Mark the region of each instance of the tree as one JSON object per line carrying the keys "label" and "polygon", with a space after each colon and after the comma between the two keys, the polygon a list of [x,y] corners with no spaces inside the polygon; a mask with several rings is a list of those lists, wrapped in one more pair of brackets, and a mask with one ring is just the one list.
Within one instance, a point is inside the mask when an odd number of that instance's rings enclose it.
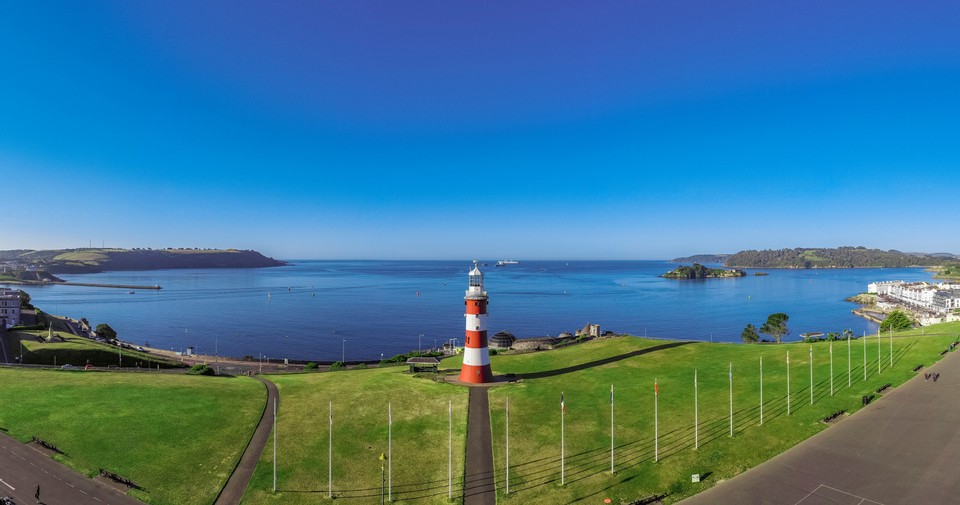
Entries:
{"label": "tree", "polygon": [[777,343],[780,343],[782,336],[789,334],[789,328],[787,327],[788,315],[784,313],[776,313],[769,315],[767,320],[761,327],[759,331],[774,338]]}
{"label": "tree", "polygon": [[748,324],[742,332],[741,337],[744,343],[755,343],[760,339],[756,328],[753,324]]}
{"label": "tree", "polygon": [[34,309],[31,303],[31,299],[30,295],[26,292],[22,290],[18,290],[19,295],[20,299],[20,303],[21,309],[25,309],[29,310]]}
{"label": "tree", "polygon": [[913,326],[913,322],[906,313],[899,310],[893,310],[880,324],[880,331],[888,331],[892,328],[894,331],[898,331],[908,329]]}
{"label": "tree", "polygon": [[105,323],[101,323],[96,326],[95,331],[98,336],[104,338],[108,340],[112,340],[116,339],[117,335],[116,331],[109,326],[109,325]]}

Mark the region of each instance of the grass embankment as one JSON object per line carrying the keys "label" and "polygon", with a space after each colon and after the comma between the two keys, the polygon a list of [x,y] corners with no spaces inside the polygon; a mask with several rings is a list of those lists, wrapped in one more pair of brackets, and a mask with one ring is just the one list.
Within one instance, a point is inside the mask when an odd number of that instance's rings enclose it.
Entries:
{"label": "grass embankment", "polygon": [[[810,403],[809,344],[753,345],[693,343],[671,346],[670,342],[628,338],[592,342],[551,352],[492,357],[495,374],[515,373],[524,378],[519,383],[490,390],[490,398],[498,503],[573,503],[609,497],[617,504],[666,493],[665,503],[675,502],[740,473],[780,453],[827,427],[819,420],[842,409],[852,413],[860,408],[862,396],[874,394],[885,383],[900,384],[917,374],[911,370],[918,364],[931,365],[958,335],[960,324],[947,324],[925,329],[903,332],[894,336],[894,366],[890,369],[888,336],[882,336],[880,348],[882,373],[878,373],[877,336],[867,337],[866,377],[864,381],[863,341],[851,342],[851,387],[847,388],[847,342],[834,342],[834,396],[830,395],[830,358],[828,342],[814,343],[814,404]],[[510,495],[505,494],[505,400],[510,397]],[[609,385],[615,385],[615,474],[610,474],[610,416]],[[565,393],[565,485],[561,487],[560,432],[560,391]],[[659,381],[659,462],[654,462],[654,379]],[[734,437],[729,436],[729,391],[728,366],[733,365]],[[695,450],[694,369],[699,381],[699,448]],[[790,351],[791,415],[787,416],[786,351]],[[763,426],[760,425],[760,359],[763,355]],[[706,475],[705,482],[691,484],[691,474]],[[615,357],[633,353],[626,360]]]}
{"label": "grass embankment", "polygon": [[211,504],[230,475],[252,434],[264,406],[266,391],[262,384],[250,378],[201,377],[184,375],[70,372],[50,370],[0,369],[0,428],[23,442],[34,436],[53,444],[66,454],[55,458],[87,475],[95,475],[100,467],[115,472],[136,482],[145,489],[130,491],[131,495],[150,504],[188,505]]}
{"label": "grass embankment", "polygon": [[130,349],[120,349],[114,345],[60,331],[52,331],[53,338],[49,340],[50,332],[46,330],[32,330],[30,331],[20,331],[6,337],[7,353],[12,356],[21,354],[18,339],[23,345],[23,360],[24,364],[61,365],[70,364],[81,368],[88,364],[97,367],[125,367],[157,368],[181,368],[184,364],[155,355]]}
{"label": "grass embankment", "polygon": [[393,426],[393,503],[448,504],[448,401],[453,402],[453,502],[459,502],[462,495],[468,389],[405,375],[400,368],[355,370],[327,373],[269,376],[280,391],[277,485],[278,493],[273,494],[273,461],[272,438],[262,456],[242,503],[246,505],[270,503],[287,505],[328,502],[329,401],[333,401],[333,495],[336,502],[355,503],[379,503],[381,476],[380,455],[388,452],[388,402],[392,402]]}

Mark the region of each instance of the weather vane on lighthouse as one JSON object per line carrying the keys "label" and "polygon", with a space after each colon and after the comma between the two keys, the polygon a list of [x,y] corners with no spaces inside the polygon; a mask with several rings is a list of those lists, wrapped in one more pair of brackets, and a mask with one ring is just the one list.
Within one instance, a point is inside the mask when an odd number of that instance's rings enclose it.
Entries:
{"label": "weather vane on lighthouse", "polygon": [[465,341],[463,361],[460,377],[461,381],[471,383],[483,383],[494,382],[490,364],[487,336],[487,310],[488,296],[484,288],[484,274],[480,271],[476,259],[473,268],[469,273],[469,282],[465,297]]}

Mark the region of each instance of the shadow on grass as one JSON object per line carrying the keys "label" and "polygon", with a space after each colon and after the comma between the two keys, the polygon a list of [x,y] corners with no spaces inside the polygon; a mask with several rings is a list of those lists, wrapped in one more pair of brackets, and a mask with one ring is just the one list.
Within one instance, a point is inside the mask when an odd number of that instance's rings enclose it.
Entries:
{"label": "shadow on grass", "polygon": [[520,379],[532,379],[550,377],[571,373],[624,360],[634,357],[681,346],[693,343],[694,342],[672,342],[623,354],[597,360],[577,365],[547,371],[515,374],[513,376]]}

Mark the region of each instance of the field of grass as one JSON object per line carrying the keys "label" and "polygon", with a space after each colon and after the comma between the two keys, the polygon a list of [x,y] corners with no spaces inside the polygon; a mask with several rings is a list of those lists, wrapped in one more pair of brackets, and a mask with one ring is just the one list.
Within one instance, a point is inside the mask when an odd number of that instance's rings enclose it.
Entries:
{"label": "field of grass", "polygon": [[181,363],[147,353],[129,349],[120,350],[117,346],[74,335],[70,333],[59,331],[52,332],[54,336],[53,341],[46,341],[49,332],[45,330],[30,330],[4,336],[7,347],[6,351],[12,355],[20,355],[20,348],[16,341],[21,339],[23,347],[23,359],[25,364],[61,365],[70,364],[81,368],[89,363],[95,367],[127,367],[156,368],[158,364],[163,368],[183,367]]}
{"label": "field of grass", "polygon": [[[847,342],[833,343],[834,396],[830,396],[830,355],[828,342],[813,343],[814,404],[810,405],[810,344],[750,345],[668,342],[627,337],[593,342],[545,353],[492,356],[494,374],[516,373],[521,382],[489,390],[490,398],[498,503],[590,503],[610,497],[615,504],[666,493],[665,503],[673,503],[742,472],[782,452],[827,427],[819,420],[841,409],[851,413],[861,408],[862,396],[873,394],[885,383],[898,385],[917,374],[911,370],[918,364],[931,365],[960,333],[960,323],[895,334],[892,369],[889,364],[890,350],[887,334],[881,341],[879,374],[877,336],[867,337],[866,381],[864,377],[863,340],[851,342],[851,385],[848,389]],[[610,384],[615,386],[615,472],[610,474]],[[506,494],[505,401],[510,398],[510,495]],[[566,396],[564,483],[561,487],[560,392]],[[659,438],[654,437],[654,380],[659,383]],[[734,436],[730,437],[729,367],[732,362]],[[791,415],[787,416],[786,353],[790,352]],[[695,433],[694,369],[698,375],[699,424]],[[760,425],[760,356],[763,360],[763,426]],[[702,483],[691,483],[691,474],[707,476]],[[654,462],[656,443],[659,461]]]}
{"label": "field of grass", "polygon": [[145,489],[129,493],[145,503],[167,505],[205,505],[211,503],[230,475],[252,434],[264,406],[266,392],[263,385],[250,378],[205,377],[163,374],[92,372],[49,370],[0,369],[0,429],[23,442],[35,436],[56,446],[66,454],[56,459],[88,475],[95,475],[100,467],[115,472],[140,484]]}
{"label": "field of grass", "polygon": [[337,503],[379,503],[381,478],[380,454],[388,452],[388,402],[392,402],[393,472],[393,503],[448,504],[449,402],[453,404],[453,501],[459,503],[462,496],[468,389],[405,374],[400,366],[380,369],[354,370],[337,372],[268,376],[279,388],[277,493],[273,494],[273,464],[272,439],[262,457],[242,502],[244,505],[279,504],[289,505],[328,502],[329,402],[333,401],[333,496]]}

